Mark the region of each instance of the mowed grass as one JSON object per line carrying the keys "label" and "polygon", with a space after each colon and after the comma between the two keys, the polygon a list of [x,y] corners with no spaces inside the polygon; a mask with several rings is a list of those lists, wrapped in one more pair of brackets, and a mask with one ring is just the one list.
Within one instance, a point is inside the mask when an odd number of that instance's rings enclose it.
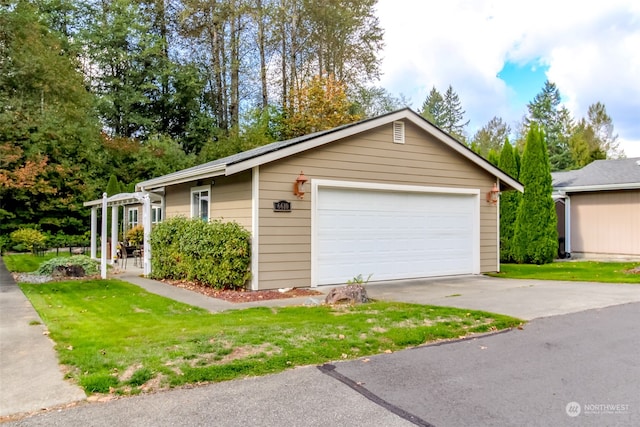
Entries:
{"label": "mowed grass", "polygon": [[640,263],[626,262],[569,261],[571,262],[558,262],[542,265],[514,264],[501,264],[501,273],[488,274],[492,276],[499,277],[521,279],[532,279],[553,280],[625,283],[640,284],[640,273],[629,273],[632,268],[640,266]]}
{"label": "mowed grass", "polygon": [[47,252],[42,256],[37,256],[29,253],[7,254],[3,255],[3,259],[8,270],[17,273],[27,273],[36,271],[42,263],[51,259],[58,257],[66,257],[70,256],[68,250],[60,251],[58,255],[54,252]]}
{"label": "mowed grass", "polygon": [[420,345],[430,341],[457,338],[470,334],[498,330],[519,325],[522,321],[507,316],[452,308],[383,302],[375,302],[358,306],[261,308],[212,313],[149,293],[136,286],[117,280],[87,280],[50,283],[39,285],[21,284],[22,289],[34,305],[47,326],[62,363],[68,370],[67,376],[74,379],[89,393],[107,393],[132,394],[188,384],[228,380],[277,372],[297,366],[323,363],[334,360],[355,358]]}

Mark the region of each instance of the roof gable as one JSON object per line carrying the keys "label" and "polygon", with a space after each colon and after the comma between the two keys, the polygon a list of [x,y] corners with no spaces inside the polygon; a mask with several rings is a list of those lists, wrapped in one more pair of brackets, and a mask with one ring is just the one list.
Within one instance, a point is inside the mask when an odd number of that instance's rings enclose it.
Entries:
{"label": "roof gable", "polygon": [[481,168],[500,179],[501,183],[507,187],[523,191],[522,184],[425,119],[410,109],[407,108],[361,121],[283,141],[276,142],[190,168],[149,180],[138,183],[135,188],[142,190],[149,190],[166,185],[171,185],[209,177],[234,174],[330,143],[337,140],[361,133],[396,121],[405,120],[414,124]]}

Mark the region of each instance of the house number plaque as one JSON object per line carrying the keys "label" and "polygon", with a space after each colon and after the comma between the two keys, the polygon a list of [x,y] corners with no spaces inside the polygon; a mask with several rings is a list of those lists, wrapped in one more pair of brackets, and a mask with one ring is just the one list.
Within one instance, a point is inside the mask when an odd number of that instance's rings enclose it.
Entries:
{"label": "house number plaque", "polygon": [[274,212],[291,212],[291,202],[285,200],[281,200],[279,201],[273,202],[273,203],[274,209],[273,207]]}

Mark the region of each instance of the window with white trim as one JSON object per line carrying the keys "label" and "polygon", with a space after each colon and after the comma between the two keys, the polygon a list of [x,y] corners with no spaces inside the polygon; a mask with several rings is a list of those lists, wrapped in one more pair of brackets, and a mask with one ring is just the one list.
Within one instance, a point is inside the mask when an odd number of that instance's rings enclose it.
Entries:
{"label": "window with white trim", "polygon": [[162,207],[160,206],[152,206],[151,209],[151,220],[152,224],[156,224],[162,222]]}
{"label": "window with white trim", "polygon": [[137,207],[135,208],[128,208],[127,219],[127,225],[129,229],[136,227],[138,224],[138,209]]}
{"label": "window with white trim", "polygon": [[191,189],[191,218],[199,218],[208,222],[209,216],[210,186],[202,186],[200,187],[195,187]]}

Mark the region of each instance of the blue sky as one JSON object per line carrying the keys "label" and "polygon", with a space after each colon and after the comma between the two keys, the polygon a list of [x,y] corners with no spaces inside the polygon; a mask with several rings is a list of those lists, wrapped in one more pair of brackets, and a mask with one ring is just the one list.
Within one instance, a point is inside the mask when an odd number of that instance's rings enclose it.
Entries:
{"label": "blue sky", "polygon": [[611,117],[622,148],[628,157],[640,157],[640,0],[610,0],[588,4],[577,0],[540,0],[534,1],[492,0],[378,0],[378,14],[385,38],[380,86],[395,94],[402,94],[412,101],[411,108],[419,109],[431,88],[435,87],[443,93],[450,84],[459,95],[469,121],[469,137],[493,117],[498,115],[515,130],[527,111],[526,106],[543,87],[546,79],[556,83],[564,104],[576,120],[585,117],[589,105],[602,101]]}
{"label": "blue sky", "polygon": [[538,65],[536,61],[524,64],[519,64],[507,61],[497,75],[512,91],[508,98],[509,106],[514,110],[518,110],[527,105],[542,90],[547,79],[548,66]]}

